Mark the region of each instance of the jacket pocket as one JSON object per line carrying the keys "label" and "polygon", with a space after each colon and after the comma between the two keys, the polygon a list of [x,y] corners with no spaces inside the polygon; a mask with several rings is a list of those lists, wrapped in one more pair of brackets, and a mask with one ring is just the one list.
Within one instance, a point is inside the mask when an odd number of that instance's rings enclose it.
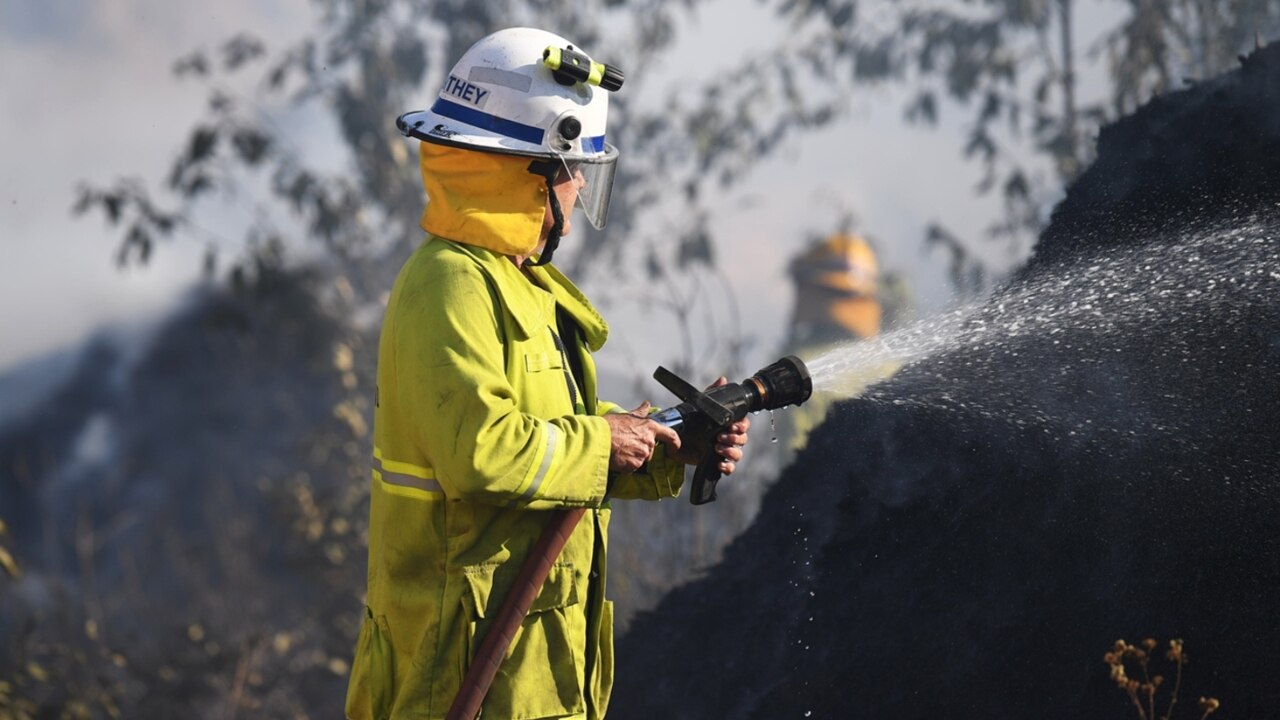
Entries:
{"label": "jacket pocket", "polygon": [[553,352],[528,352],[524,354],[525,368],[526,372],[530,373],[553,369],[558,370],[563,370],[563,362],[561,353],[558,350]]}
{"label": "jacket pocket", "polygon": [[[561,564],[554,566],[507,649],[483,706],[483,716],[521,720],[579,714],[584,711],[583,688],[586,623],[583,607],[579,600],[573,565]],[[509,588],[510,582],[502,584],[500,593],[494,590],[493,572],[499,565],[464,568],[471,597],[463,597],[474,632],[466,655],[470,662],[494,622],[505,598],[499,596]]]}
{"label": "jacket pocket", "polygon": [[374,616],[371,610],[366,606],[366,617],[362,623],[350,676],[345,711],[346,717],[358,720],[369,718],[373,720],[384,720],[389,717],[394,697],[394,657],[385,616]]}

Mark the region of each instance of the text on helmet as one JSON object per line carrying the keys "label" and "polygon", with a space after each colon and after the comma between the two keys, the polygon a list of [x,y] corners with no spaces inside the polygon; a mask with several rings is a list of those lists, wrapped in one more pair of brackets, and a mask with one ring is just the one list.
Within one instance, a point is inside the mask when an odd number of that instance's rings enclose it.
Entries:
{"label": "text on helmet", "polygon": [[450,74],[445,84],[443,91],[477,107],[483,107],[490,91],[460,79]]}

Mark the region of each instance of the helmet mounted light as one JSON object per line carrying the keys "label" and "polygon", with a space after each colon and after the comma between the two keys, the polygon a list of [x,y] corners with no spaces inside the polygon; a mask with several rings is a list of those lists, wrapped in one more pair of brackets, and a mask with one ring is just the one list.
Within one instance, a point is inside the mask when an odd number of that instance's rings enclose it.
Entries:
{"label": "helmet mounted light", "polygon": [[562,48],[548,46],[543,52],[543,64],[551,70],[556,81],[562,85],[571,86],[579,82],[599,87],[613,93],[621,88],[625,79],[622,71],[615,66],[593,61],[585,55],[577,51],[569,44]]}

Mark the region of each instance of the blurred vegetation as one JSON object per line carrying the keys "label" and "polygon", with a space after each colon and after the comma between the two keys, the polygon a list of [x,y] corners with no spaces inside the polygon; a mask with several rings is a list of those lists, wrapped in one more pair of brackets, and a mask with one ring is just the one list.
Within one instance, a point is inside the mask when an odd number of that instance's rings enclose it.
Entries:
{"label": "blurred vegetation", "polygon": [[[550,27],[628,69],[628,90],[614,98],[610,136],[624,151],[608,234],[583,230],[569,274],[584,278],[622,264],[647,270],[608,284],[618,296],[633,295],[656,283],[668,292],[703,284],[689,281],[716,272],[714,229],[707,227],[707,190],[734,184],[793,137],[821,129],[846,116],[850,98],[864,87],[895,85],[910,89],[904,120],[933,127],[950,107],[969,115],[960,152],[984,168],[977,194],[1000,193],[1006,213],[989,227],[989,235],[1025,247],[1044,225],[1050,205],[1091,160],[1096,128],[1156,94],[1228,69],[1239,51],[1280,31],[1280,1],[1268,0],[1123,0],[1116,24],[1092,38],[1079,38],[1080,0],[933,0],[921,3],[842,0],[757,0],[779,19],[775,35],[752,38],[757,46],[741,64],[708,78],[673,77],[660,65],[706,0],[594,0],[569,6],[545,0],[419,3],[408,0],[315,0],[321,24],[289,47],[271,49],[247,32],[176,61],[174,75],[208,88],[208,112],[191,130],[162,187],[132,179],[82,187],[75,210],[99,209],[123,231],[119,262],[147,262],[159,241],[180,235],[204,242],[209,273],[224,269],[237,283],[280,261],[285,238],[306,237],[345,267],[358,294],[375,299],[385,288],[386,268],[369,273],[369,259],[399,259],[416,241],[422,199],[415,158],[389,121],[405,109],[424,104],[449,63],[486,32],[514,24]],[[734,305],[689,293],[664,306],[683,333],[710,339],[708,348],[686,338],[680,359],[685,364],[735,357],[744,340],[739,329],[719,332]],[[981,274],[969,243],[935,221],[926,239],[948,251],[961,292]],[[327,167],[297,137],[318,127],[317,118],[332,119],[347,154],[340,168]],[[203,229],[199,220],[212,199],[231,200],[245,223],[241,236],[229,239]],[[1083,101],[1078,88],[1082,39],[1090,60],[1106,60],[1107,97]],[[657,229],[638,223],[641,214],[679,188],[683,220]],[[659,103],[636,103],[643,87],[661,84]],[[1051,175],[1036,171],[1047,161]]]}
{"label": "blurred vegetation", "polygon": [[[1183,671],[1188,659],[1181,639],[1169,640],[1169,647],[1164,656],[1167,661],[1173,665],[1174,678],[1171,689],[1167,689],[1167,703],[1157,701],[1157,694],[1165,683],[1165,675],[1157,674],[1152,662],[1158,643],[1154,638],[1146,638],[1139,646],[1131,645],[1121,639],[1116,641],[1111,651],[1104,655],[1104,662],[1109,666],[1111,680],[1118,688],[1126,693],[1140,720],[1171,720],[1182,685]],[[1220,703],[1217,698],[1201,696],[1199,702],[1200,720],[1204,720],[1219,709]],[[1165,705],[1166,709],[1162,714],[1157,715],[1157,704]],[[1131,671],[1139,674],[1140,678],[1130,677]]]}
{"label": "blurred vegetation", "polygon": [[[0,489],[0,502],[21,508],[13,536],[25,562],[21,580],[8,586],[0,574],[0,717],[327,717],[340,706],[364,590],[367,537],[368,418],[372,394],[360,380],[372,372],[364,335],[343,322],[345,285],[289,271],[238,293],[214,292],[171,320],[141,357],[126,364],[105,349],[89,353],[68,390],[17,433],[0,433],[0,466],[17,470]],[[110,453],[93,465],[75,458],[96,421],[113,429]],[[23,496],[23,487],[40,488],[36,496]]]}

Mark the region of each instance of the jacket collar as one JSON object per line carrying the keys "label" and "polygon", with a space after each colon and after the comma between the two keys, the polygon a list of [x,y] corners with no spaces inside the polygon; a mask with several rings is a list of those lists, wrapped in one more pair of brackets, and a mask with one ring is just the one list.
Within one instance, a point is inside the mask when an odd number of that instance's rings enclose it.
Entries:
{"label": "jacket collar", "polygon": [[[506,307],[526,337],[542,332],[547,325],[547,316],[555,310],[551,303],[558,304],[576,321],[583,333],[585,343],[591,352],[598,351],[607,340],[609,328],[607,323],[577,286],[552,265],[529,267],[528,271],[537,283],[532,283],[507,256],[477,246],[460,243],[452,243],[460,250],[475,258],[481,267],[499,286],[506,297]],[[447,242],[453,241],[436,237]]]}
{"label": "jacket collar", "polygon": [[556,303],[564,309],[577,323],[583,331],[584,339],[589,350],[596,353],[607,340],[609,328],[607,323],[576,285],[565,276],[553,265],[545,265],[528,268],[530,272],[538,281],[555,299]]}

